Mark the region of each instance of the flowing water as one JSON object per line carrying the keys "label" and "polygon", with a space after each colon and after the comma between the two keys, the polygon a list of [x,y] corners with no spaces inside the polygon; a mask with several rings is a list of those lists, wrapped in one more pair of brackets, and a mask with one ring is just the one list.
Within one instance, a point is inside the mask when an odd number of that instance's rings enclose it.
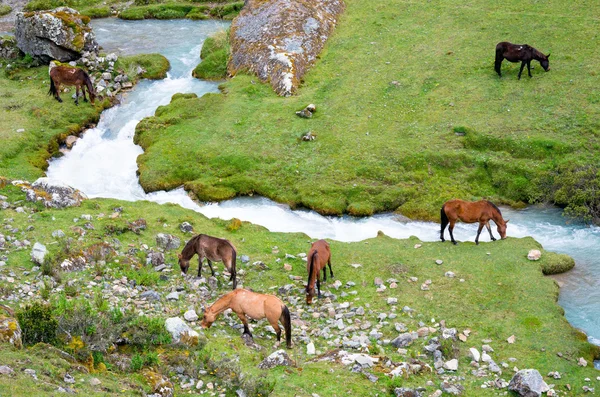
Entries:
{"label": "flowing water", "polygon": [[[51,162],[47,176],[61,180],[81,190],[91,197],[112,197],[130,201],[147,200],[163,203],[172,202],[211,217],[229,219],[234,217],[267,227],[270,231],[285,232],[303,232],[314,238],[328,238],[343,241],[358,241],[375,236],[379,230],[392,237],[405,238],[414,235],[424,241],[437,241],[439,237],[439,225],[435,223],[409,221],[393,214],[381,214],[366,218],[342,217],[324,217],[312,211],[295,210],[262,197],[244,197],[217,204],[199,205],[191,200],[182,189],[166,192],[145,193],[138,183],[136,158],[143,150],[132,141],[136,124],[143,118],[152,115],[158,106],[169,103],[173,93],[192,92],[200,95],[217,91],[217,84],[191,78],[191,72],[198,62],[202,42],[210,34],[227,26],[226,23],[211,21],[159,21],[153,20],[130,22],[113,19],[92,21],[98,41],[107,52],[117,51],[124,54],[158,52],[168,57],[172,67],[166,79],[158,81],[142,81],[125,98],[122,104],[105,111],[96,128],[88,130],[67,155]],[[573,271],[556,277],[562,285],[559,303],[564,307],[567,319],[575,326],[586,331],[591,341],[600,344],[600,277],[600,228],[566,222],[559,209],[551,207],[530,207],[523,210],[503,209],[505,218],[510,218],[508,234],[515,237],[532,236],[544,245],[546,249],[569,254],[575,258],[577,265]],[[476,225],[458,224],[455,230],[456,237],[472,240],[476,232]],[[486,242],[490,238],[484,230],[481,240]]]}

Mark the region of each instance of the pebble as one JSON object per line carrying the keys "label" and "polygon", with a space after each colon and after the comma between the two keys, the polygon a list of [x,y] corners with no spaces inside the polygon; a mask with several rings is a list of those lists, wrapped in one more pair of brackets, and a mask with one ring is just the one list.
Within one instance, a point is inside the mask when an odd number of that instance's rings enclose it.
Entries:
{"label": "pebble", "polygon": [[439,259],[438,259],[434,262],[438,265],[442,265],[443,263],[443,261]]}

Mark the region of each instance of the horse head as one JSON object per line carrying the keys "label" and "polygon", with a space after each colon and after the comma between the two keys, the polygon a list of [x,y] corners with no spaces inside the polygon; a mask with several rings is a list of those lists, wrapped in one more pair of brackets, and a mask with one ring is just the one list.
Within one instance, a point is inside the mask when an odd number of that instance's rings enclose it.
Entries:
{"label": "horse head", "polygon": [[307,284],[306,290],[305,288],[306,296],[306,301],[307,305],[313,304],[312,303],[313,298],[315,295],[315,290],[314,285],[311,289]]}
{"label": "horse head", "polygon": [[203,317],[201,324],[200,324],[202,328],[206,329],[211,327],[212,323],[216,320],[216,314],[211,310],[211,306],[209,308],[204,310],[204,314]]}
{"label": "horse head", "polygon": [[96,97],[96,96],[95,92],[91,91],[93,92],[89,92],[89,95],[90,101],[93,105],[94,104]]}
{"label": "horse head", "polygon": [[550,54],[549,54],[545,56],[544,57],[544,58],[540,60],[540,63],[543,68],[546,72],[550,70],[549,64],[549,60]]}
{"label": "horse head", "polygon": [[189,259],[187,260],[183,258],[182,254],[178,254],[178,260],[182,273],[187,274],[190,264],[190,260]]}
{"label": "horse head", "polygon": [[508,219],[501,222],[497,223],[497,230],[500,235],[501,239],[505,239],[506,238],[506,234],[507,224],[509,221]]}

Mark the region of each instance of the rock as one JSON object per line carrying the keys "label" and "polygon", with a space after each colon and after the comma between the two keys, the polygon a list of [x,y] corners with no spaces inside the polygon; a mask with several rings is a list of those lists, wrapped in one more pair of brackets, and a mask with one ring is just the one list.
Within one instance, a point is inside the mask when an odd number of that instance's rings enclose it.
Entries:
{"label": "rock", "polygon": [[9,343],[18,348],[22,348],[22,332],[18,322],[16,318],[4,316],[5,315],[0,314],[0,343]]}
{"label": "rock", "polygon": [[60,229],[52,232],[52,237],[57,238],[63,238],[65,237],[65,233],[61,230]]}
{"label": "rock", "polygon": [[241,255],[240,259],[242,263],[248,263],[250,260],[249,256],[247,255]]}
{"label": "rock", "polygon": [[174,389],[173,385],[169,380],[169,379],[158,373],[148,370],[143,374],[150,385],[154,397],[174,397]]}
{"label": "rock", "polygon": [[182,232],[187,233],[192,233],[193,231],[193,227],[190,223],[186,222],[182,222],[179,227]]}
{"label": "rock", "polygon": [[440,386],[440,388],[443,392],[454,395],[460,395],[464,391],[464,387],[462,385],[458,384],[454,384],[447,381],[443,381]]}
{"label": "rock", "polygon": [[458,369],[458,361],[457,359],[453,359],[448,361],[443,364],[443,368],[450,371],[457,371]]}
{"label": "rock", "polygon": [[198,320],[199,318],[196,312],[192,309],[193,310],[189,310],[184,313],[184,318],[185,320],[190,322]]}
{"label": "rock", "polygon": [[579,366],[586,367],[588,363],[587,362],[583,357],[580,357],[578,360],[578,364]]}
{"label": "rock", "polygon": [[107,72],[105,72],[101,74],[101,78],[106,81],[110,81],[112,80],[112,76],[111,73]]}
{"label": "rock", "polygon": [[13,369],[10,367],[5,365],[1,365],[0,368],[0,375],[10,375],[14,373]]}
{"label": "rock", "polygon": [[533,249],[528,252],[527,258],[532,261],[536,261],[540,259],[541,257],[541,251],[536,249]]}
{"label": "rock", "polygon": [[538,397],[549,390],[548,386],[544,381],[540,373],[534,369],[525,369],[519,371],[514,375],[509,384],[508,389],[515,392],[520,396],[525,397]]}
{"label": "rock", "polygon": [[315,61],[329,36],[333,31],[339,15],[344,9],[343,0],[325,0],[317,2],[310,2],[306,0],[246,0],[245,5],[239,15],[232,21],[230,37],[232,53],[228,65],[228,73],[233,76],[239,71],[249,71],[258,75],[259,79],[264,82],[269,81],[277,94],[283,96],[290,96],[296,91],[302,78]]}
{"label": "rock", "polygon": [[403,388],[396,388],[395,387],[394,392],[395,397],[422,397],[422,395],[419,391],[415,389]]}
{"label": "rock", "polygon": [[153,290],[149,290],[140,294],[140,297],[144,299],[155,301],[160,301],[160,294],[157,292]]}
{"label": "rock", "polygon": [[457,330],[454,328],[444,328],[442,332],[442,338],[445,339],[451,339],[456,340],[457,336]]}
{"label": "rock", "polygon": [[511,335],[507,340],[507,341],[509,344],[513,344],[514,343],[516,339],[515,335]]}
{"label": "rock", "polygon": [[381,278],[377,277],[374,280],[374,285],[377,287],[381,287],[379,286],[383,285],[383,280]]}
{"label": "rock", "polygon": [[481,358],[481,356],[479,352],[476,348],[470,348],[471,357],[472,357],[474,361],[479,362]]}
{"label": "rock", "polygon": [[36,380],[38,379],[37,376],[36,371],[32,369],[27,368],[23,370],[24,373],[30,376],[34,379]]}
{"label": "rock", "polygon": [[258,368],[263,369],[270,369],[276,366],[292,366],[292,361],[284,350],[277,350],[262,361],[258,366]]}
{"label": "rock", "polygon": [[165,268],[157,270],[156,268],[160,266],[165,266],[165,258],[163,253],[159,252],[149,252],[147,256],[147,262],[154,267],[156,271],[161,271]]}
{"label": "rock", "polygon": [[90,385],[93,386],[97,386],[101,384],[101,381],[97,378],[91,378],[89,381]]}
{"label": "rock", "polygon": [[65,140],[65,143],[68,149],[71,149],[78,139],[78,137],[73,135],[69,135]]}
{"label": "rock", "polygon": [[22,51],[45,63],[55,59],[64,62],[72,61],[78,59],[82,56],[83,51],[97,52],[99,47],[95,40],[95,36],[89,23],[89,18],[81,15],[76,10],[66,7],[60,7],[53,10],[33,12],[20,12],[16,14],[15,29],[15,36],[18,48]]}
{"label": "rock", "polygon": [[438,265],[442,265],[443,263],[443,261],[438,259],[437,261],[436,259],[435,263]]}
{"label": "rock", "polygon": [[0,36],[0,58],[9,59],[14,59],[18,58],[21,52],[17,46],[16,40],[14,36]]}
{"label": "rock", "polygon": [[[134,221],[128,223],[127,227],[128,229],[136,234],[140,234],[142,230],[146,230],[147,226],[147,223],[145,219],[141,218]],[[121,213],[117,211],[116,211],[115,213]]]}
{"label": "rock", "polygon": [[45,178],[40,178],[30,185],[26,183],[17,183],[26,194],[27,200],[33,202],[42,201],[45,207],[54,208],[63,208],[73,206],[79,206],[83,200],[88,198],[83,193],[59,181],[44,177]]}
{"label": "rock", "polygon": [[166,297],[167,301],[168,300],[176,301],[179,300],[179,293],[176,291],[169,293]]}
{"label": "rock", "polygon": [[47,249],[43,244],[36,242],[33,247],[33,248],[31,252],[31,261],[39,265],[43,265],[46,256],[48,252]]}
{"label": "rock", "polygon": [[291,271],[292,269],[292,265],[285,263],[284,266],[284,270],[287,271]]}
{"label": "rock", "polygon": [[184,321],[177,317],[168,318],[165,322],[165,326],[168,332],[171,333],[174,343],[180,343],[189,345],[194,346],[198,344],[199,340],[199,334],[188,326]]}
{"label": "rock", "polygon": [[178,249],[182,243],[178,237],[168,234],[160,233],[156,235],[156,243],[158,247],[167,250]]}
{"label": "rock", "polygon": [[391,345],[397,348],[405,347],[410,345],[413,341],[413,339],[410,333],[405,333],[401,334],[390,342]]}
{"label": "rock", "polygon": [[451,271],[449,271],[445,273],[445,277],[452,278],[456,277],[455,276],[455,273]]}
{"label": "rock", "polygon": [[306,119],[312,118],[312,112],[306,109],[306,108],[304,109],[296,112],[296,115],[301,118],[308,118]]}
{"label": "rock", "polygon": [[316,353],[316,351],[315,346],[313,342],[310,342],[307,346],[307,355],[315,355]]}

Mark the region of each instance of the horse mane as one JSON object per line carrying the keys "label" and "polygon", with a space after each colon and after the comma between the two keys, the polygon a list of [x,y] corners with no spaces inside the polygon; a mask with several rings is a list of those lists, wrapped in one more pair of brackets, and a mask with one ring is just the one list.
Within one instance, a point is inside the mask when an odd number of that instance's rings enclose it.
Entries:
{"label": "horse mane", "polygon": [[540,51],[535,48],[531,47],[529,48],[531,48],[535,59],[538,60],[543,60],[547,58],[545,54],[544,54]]}
{"label": "horse mane", "polygon": [[319,251],[315,250],[309,259],[309,271],[307,284],[306,291],[308,292],[310,288],[311,278],[312,280],[314,265],[315,257]]}
{"label": "horse mane", "polygon": [[181,255],[185,258],[189,257],[190,259],[195,253],[194,247],[197,240],[203,235],[199,234],[191,238],[184,247],[182,251]]}
{"label": "horse mane", "polygon": [[495,204],[490,201],[486,200],[486,202],[492,206],[500,215],[502,218],[502,214],[501,211]]}

